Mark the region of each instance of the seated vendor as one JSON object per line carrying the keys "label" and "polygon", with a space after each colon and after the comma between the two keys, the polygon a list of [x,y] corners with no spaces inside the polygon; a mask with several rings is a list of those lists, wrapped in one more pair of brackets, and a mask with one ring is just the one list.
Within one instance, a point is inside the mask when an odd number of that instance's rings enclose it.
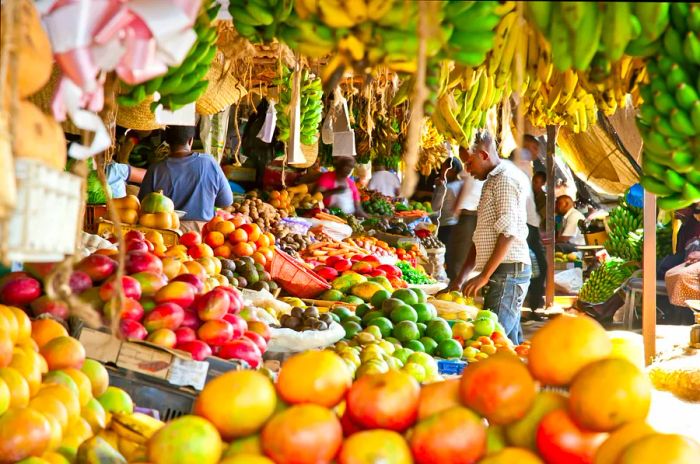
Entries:
{"label": "seated vendor", "polygon": [[373,165],[374,172],[367,186],[367,190],[378,192],[385,196],[394,197],[398,197],[401,187],[401,182],[396,174],[386,169],[386,167],[382,162],[378,162]]}
{"label": "seated vendor", "polygon": [[105,167],[106,180],[109,185],[111,192],[113,198],[122,198],[127,195],[127,191],[126,187],[128,182],[139,184],[143,181],[146,171],[145,169],[134,167],[124,163],[110,162]]}
{"label": "seated vendor", "polygon": [[354,182],[350,177],[354,167],[355,161],[354,157],[338,156],[333,159],[334,167],[334,171],[324,173],[319,177],[314,190],[323,194],[324,200],[324,204],[326,208],[338,208],[346,214],[351,214],[363,217],[366,215],[361,206],[359,192]]}
{"label": "seated vendor", "polygon": [[557,251],[568,253],[576,251],[576,247],[580,245],[585,245],[585,240],[579,226],[579,221],[585,221],[584,215],[575,208],[573,199],[567,195],[561,195],[556,200],[556,213],[561,216],[562,220],[561,227],[556,236],[556,247]]}

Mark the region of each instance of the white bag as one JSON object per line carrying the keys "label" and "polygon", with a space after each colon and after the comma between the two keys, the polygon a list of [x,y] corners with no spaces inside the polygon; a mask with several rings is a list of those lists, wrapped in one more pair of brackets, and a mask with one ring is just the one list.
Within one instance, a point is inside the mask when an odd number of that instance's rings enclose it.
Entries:
{"label": "white bag", "polygon": [[271,143],[273,139],[275,128],[276,130],[277,113],[274,101],[271,101],[269,105],[265,116],[265,120],[263,125],[257,135],[259,139],[266,143]]}
{"label": "white bag", "polygon": [[560,290],[569,294],[577,294],[580,290],[583,284],[583,273],[581,268],[575,268],[555,273],[554,278],[555,288]]}
{"label": "white bag", "polygon": [[319,331],[305,331],[299,332],[286,328],[278,328],[270,327],[270,339],[267,346],[267,352],[299,352],[326,347],[331,345],[342,339],[345,335],[345,331],[340,324],[333,322],[327,330]]}

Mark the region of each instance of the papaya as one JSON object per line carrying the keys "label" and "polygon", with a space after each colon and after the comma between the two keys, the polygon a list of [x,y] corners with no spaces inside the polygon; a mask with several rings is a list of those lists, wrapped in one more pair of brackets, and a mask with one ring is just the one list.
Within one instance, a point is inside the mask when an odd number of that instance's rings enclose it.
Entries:
{"label": "papaya", "polygon": [[122,223],[131,224],[136,224],[139,219],[137,210],[126,208],[118,208],[117,211],[119,218]]}
{"label": "papaya", "polygon": [[139,224],[147,227],[159,229],[172,229],[173,224],[171,215],[167,212],[159,212],[157,213],[150,213],[142,214],[139,220]]}
{"label": "papaya", "polygon": [[361,298],[365,302],[371,301],[373,295],[378,291],[385,290],[385,288],[380,284],[376,282],[367,281],[353,286],[350,291],[351,295]]}
{"label": "papaya", "polygon": [[138,211],[140,208],[140,203],[138,199],[135,195],[127,195],[126,197],[113,199],[115,206],[120,209],[130,209]]}
{"label": "papaya", "polygon": [[144,197],[141,203],[141,209],[142,213],[154,214],[157,213],[170,213],[174,211],[174,205],[171,199],[163,194],[162,190],[155,192],[151,192]]}
{"label": "papaya", "polygon": [[367,277],[356,273],[352,272],[347,274],[346,274],[339,277],[334,280],[331,285],[333,289],[338,290],[344,293],[348,292],[353,286],[367,281]]}

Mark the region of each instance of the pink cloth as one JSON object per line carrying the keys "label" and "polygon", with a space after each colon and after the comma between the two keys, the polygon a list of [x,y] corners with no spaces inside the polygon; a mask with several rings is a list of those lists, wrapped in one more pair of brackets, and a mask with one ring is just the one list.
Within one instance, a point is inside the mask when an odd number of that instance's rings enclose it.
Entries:
{"label": "pink cloth", "polygon": [[[317,182],[318,188],[321,190],[328,190],[336,188],[336,176],[335,172],[328,172],[321,174]],[[359,202],[360,198],[359,192],[355,183],[351,178],[347,178],[346,180],[354,201]],[[330,195],[324,195],[324,204],[327,208],[330,205],[331,197]]]}

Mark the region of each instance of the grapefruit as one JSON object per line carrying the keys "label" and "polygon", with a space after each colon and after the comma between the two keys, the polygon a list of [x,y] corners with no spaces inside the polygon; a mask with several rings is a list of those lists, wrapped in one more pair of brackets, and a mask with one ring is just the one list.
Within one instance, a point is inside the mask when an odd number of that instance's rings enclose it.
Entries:
{"label": "grapefruit", "polygon": [[460,387],[460,394],[463,404],[487,418],[490,423],[500,425],[505,425],[523,418],[532,405],[536,395],[536,385],[527,368],[518,357],[502,352],[477,363],[468,365],[463,372]]}
{"label": "grapefruit", "polygon": [[582,369],[574,378],[569,390],[569,409],[572,417],[580,426],[593,431],[612,431],[627,422],[638,420],[644,420],[647,416],[651,401],[651,383],[646,374],[628,360],[619,358],[611,358],[592,363]]}
{"label": "grapefruit", "polygon": [[410,450],[402,435],[392,431],[384,430],[370,430],[358,432],[352,435],[344,441],[337,460],[339,464],[374,464],[380,462],[384,464],[412,464],[413,461]]}
{"label": "grapefruit", "polygon": [[272,417],[262,430],[261,441],[264,453],[277,464],[303,464],[330,463],[336,455],[341,445],[343,437],[341,424],[334,412],[315,404],[303,404],[293,406]]}
{"label": "grapefruit", "polygon": [[654,429],[643,421],[634,421],[626,424],[613,432],[609,436],[598,449],[594,460],[594,464],[616,464],[620,455],[628,446],[637,440],[649,435],[654,434]]}
{"label": "grapefruit", "polygon": [[218,432],[212,424],[201,417],[186,415],[172,421],[165,425],[148,442],[148,459],[154,464],[187,464],[191,463],[204,464],[216,464],[219,460],[222,450],[222,443]]}
{"label": "grapefruit", "polygon": [[635,441],[624,450],[616,462],[622,464],[649,464],[654,463],[675,464],[687,464],[700,462],[700,444],[687,437],[675,434],[652,434]]}
{"label": "grapefruit", "polygon": [[568,385],[578,371],[589,363],[608,357],[612,351],[612,344],[604,328],[595,320],[587,316],[575,316],[561,315],[548,322],[533,335],[528,358],[528,366],[533,376],[543,384],[559,386]]}
{"label": "grapefruit", "polygon": [[46,417],[40,413],[30,408],[22,408],[18,409],[11,409],[0,417],[0,456],[1,462],[16,462],[28,457],[41,455],[47,448],[51,439],[51,426]]}
{"label": "grapefruit", "polygon": [[218,429],[224,439],[228,440],[256,433],[267,421],[275,410],[277,401],[275,389],[271,381],[261,372],[246,370],[226,373],[209,382],[198,396],[194,406],[194,413],[207,419]]}
{"label": "grapefruit", "polygon": [[440,412],[420,421],[414,428],[409,440],[410,448],[417,464],[432,464],[436,463],[449,464],[474,463],[486,453],[486,428],[480,418],[470,410],[459,406]]}
{"label": "grapefruit", "polygon": [[420,385],[414,378],[405,372],[397,371],[390,371],[385,373],[365,375],[356,381],[349,390],[346,400],[350,419],[357,424],[364,428],[382,428],[397,431],[404,431],[414,423],[417,417],[420,392]]}
{"label": "grapefruit", "polygon": [[455,378],[446,380],[441,382],[436,382],[425,385],[421,388],[418,409],[418,419],[420,420],[437,413],[455,406],[460,406],[459,388],[460,384],[460,380]]}
{"label": "grapefruit", "polygon": [[333,352],[325,350],[323,351],[308,351],[292,356],[283,362],[276,385],[278,393],[284,401],[291,404],[312,403],[329,408],[336,406],[344,397],[352,382],[352,377],[350,372],[342,358]]}

